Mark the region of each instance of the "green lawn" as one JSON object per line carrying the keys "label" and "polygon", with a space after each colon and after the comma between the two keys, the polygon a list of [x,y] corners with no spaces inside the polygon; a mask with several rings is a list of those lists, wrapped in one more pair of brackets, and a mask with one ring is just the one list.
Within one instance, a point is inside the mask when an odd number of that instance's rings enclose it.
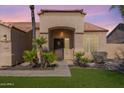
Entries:
{"label": "green lawn", "polygon": [[0,85],[0,87],[63,87],[61,88],[66,87],[78,87],[76,88],[81,87],[83,88],[88,87],[124,87],[124,74],[123,74],[116,72],[107,71],[100,69],[91,69],[75,68],[71,68],[72,77],[0,77],[0,83],[5,83],[7,82],[14,83],[14,86],[7,85],[9,86]]}

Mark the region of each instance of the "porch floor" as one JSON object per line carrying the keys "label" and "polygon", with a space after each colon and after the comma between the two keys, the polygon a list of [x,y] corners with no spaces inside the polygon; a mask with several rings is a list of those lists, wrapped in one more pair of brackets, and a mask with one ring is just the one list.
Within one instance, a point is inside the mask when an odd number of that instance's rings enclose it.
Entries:
{"label": "porch floor", "polygon": [[59,61],[58,64],[58,65],[55,69],[51,70],[0,70],[0,76],[27,76],[25,77],[34,76],[40,76],[47,77],[45,76],[56,77],[54,76],[61,77],[70,77],[71,75],[71,73],[67,63],[64,59],[63,61]]}

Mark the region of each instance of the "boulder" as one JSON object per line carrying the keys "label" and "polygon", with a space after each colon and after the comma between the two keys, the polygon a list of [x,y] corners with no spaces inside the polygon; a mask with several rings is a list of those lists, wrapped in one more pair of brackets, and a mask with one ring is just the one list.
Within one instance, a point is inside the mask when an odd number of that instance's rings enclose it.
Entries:
{"label": "boulder", "polygon": [[124,72],[124,60],[122,59],[118,60],[115,60],[107,62],[104,64],[106,70],[110,70],[115,71]]}
{"label": "boulder", "polygon": [[87,66],[90,67],[96,67],[96,63],[87,63]]}

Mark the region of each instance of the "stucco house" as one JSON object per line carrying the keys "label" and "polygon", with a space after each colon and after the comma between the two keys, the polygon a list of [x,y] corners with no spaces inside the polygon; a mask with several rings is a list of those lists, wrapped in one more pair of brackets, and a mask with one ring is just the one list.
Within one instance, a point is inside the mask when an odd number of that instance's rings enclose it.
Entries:
{"label": "stucco house", "polygon": [[26,43],[27,43],[28,39],[27,36],[28,38],[28,34],[22,30],[17,28],[14,26],[10,24],[2,22],[0,22],[0,53],[1,51],[0,56],[0,66],[7,66],[16,65],[22,62],[22,55],[24,50],[29,49],[29,48]]}
{"label": "stucco house", "polygon": [[72,59],[74,54],[74,52],[79,51],[89,52],[94,51],[105,51],[106,37],[106,33],[109,31],[105,29],[89,23],[86,23],[84,20],[86,15],[87,14],[82,11],[84,10],[42,10],[38,13],[40,20],[40,35],[46,37],[48,42],[46,45],[51,51],[55,50],[56,55],[61,59]]}
{"label": "stucco house", "polygon": [[[47,41],[47,43],[43,46],[45,47],[52,51],[57,55],[58,59],[73,59],[74,53],[74,52],[78,51],[82,51],[88,53],[92,52],[93,51],[106,51],[106,34],[108,31],[108,30],[90,23],[88,23],[84,21],[86,15],[87,14],[82,11],[84,10],[41,10],[38,14],[40,19],[38,23],[36,23],[36,37],[41,36],[42,36],[46,37]],[[0,61],[0,66],[4,66],[9,65],[7,66],[15,65],[23,61],[22,56],[24,50],[28,49],[30,50],[32,46],[32,31],[31,22],[8,22],[9,25],[6,26],[4,22],[4,25],[2,22],[0,25],[0,39],[2,38],[6,38],[7,36],[7,42],[3,42],[1,39],[0,46],[0,51],[3,51],[3,53],[7,53],[9,55],[4,56],[4,54],[0,54],[0,59],[3,61]]]}

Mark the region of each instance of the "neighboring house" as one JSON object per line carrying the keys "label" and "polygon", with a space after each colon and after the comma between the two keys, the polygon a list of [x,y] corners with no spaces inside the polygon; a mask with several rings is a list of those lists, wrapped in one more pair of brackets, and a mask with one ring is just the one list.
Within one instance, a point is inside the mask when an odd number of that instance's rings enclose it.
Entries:
{"label": "neighboring house", "polygon": [[23,51],[27,48],[26,44],[27,40],[26,36],[27,38],[27,33],[26,35],[24,31],[17,28],[9,24],[1,22],[0,25],[0,66],[7,66],[16,65],[22,62],[22,57]]}
{"label": "neighboring house", "polygon": [[110,32],[107,36],[107,46],[106,49],[107,47],[108,57],[111,58],[116,58],[120,56],[122,58],[124,58],[124,23],[121,23],[119,24],[115,27],[113,31]]}
{"label": "neighboring house", "polygon": [[124,23],[120,23],[120,24],[116,26],[114,30],[109,33],[107,37],[107,43],[116,43],[114,44],[119,43],[124,43]]}
{"label": "neighboring house", "polygon": [[[40,13],[38,13],[40,19],[40,23],[36,23],[36,37],[41,36],[42,36],[46,37],[47,41],[47,44],[44,45],[44,47],[51,51],[55,52],[56,56],[57,54],[58,59],[73,59],[74,53],[74,52],[78,51],[82,51],[88,53],[95,51],[106,51],[106,33],[109,31],[105,29],[98,26],[94,25],[90,23],[84,22],[84,18],[86,14],[82,11],[84,10],[41,10]],[[24,50],[30,50],[32,46],[32,32],[31,34],[32,27],[31,22],[8,22],[8,24],[11,24],[11,27],[6,26],[3,24],[0,25],[0,38],[3,38],[7,37],[7,41],[9,42],[5,42],[1,41],[0,44],[2,47],[0,51],[3,51],[4,54],[7,50],[7,54],[10,56],[8,56],[5,54],[6,56],[2,55],[0,55],[0,59],[4,61],[0,61],[0,66],[4,66],[9,65],[7,66],[15,65],[23,61],[22,57]],[[7,28],[7,32],[6,30]],[[9,50],[9,54],[8,52]]]}
{"label": "neighboring house", "polygon": [[[23,54],[24,50],[31,50],[32,48],[32,27],[31,22],[5,22],[7,23],[3,22],[0,22],[0,53],[1,51],[0,56],[0,66],[13,66],[19,64],[23,62]],[[36,26],[36,32],[38,32],[37,30],[37,26],[39,30],[39,28],[38,24]]]}

